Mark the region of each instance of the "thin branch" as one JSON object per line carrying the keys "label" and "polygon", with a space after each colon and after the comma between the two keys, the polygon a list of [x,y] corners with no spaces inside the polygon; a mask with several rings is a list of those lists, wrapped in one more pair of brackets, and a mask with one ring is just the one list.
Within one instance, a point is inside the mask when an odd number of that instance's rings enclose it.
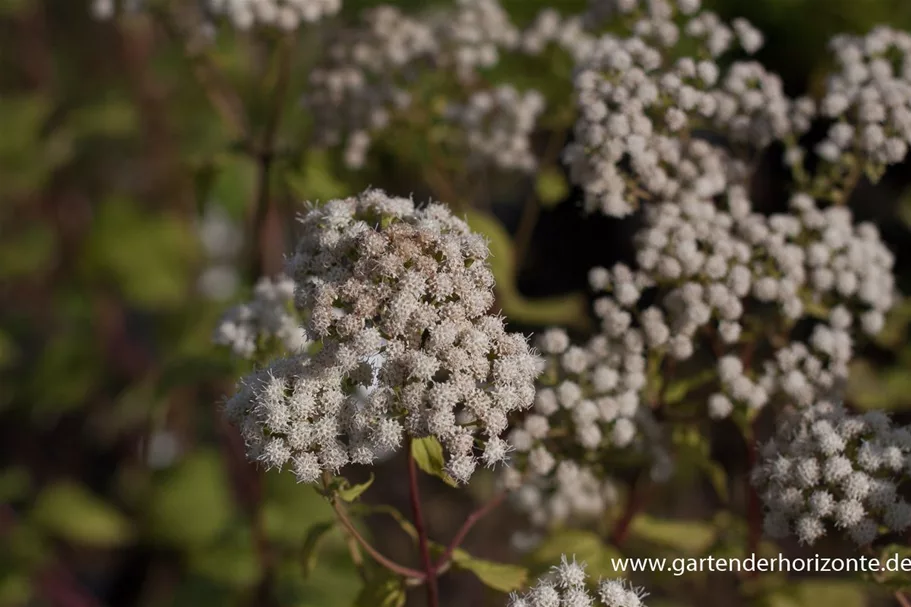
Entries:
{"label": "thin branch", "polygon": [[414,525],[417,531],[422,562],[424,567],[427,592],[428,607],[439,607],[439,596],[437,582],[437,571],[431,559],[429,543],[426,529],[424,522],[419,492],[417,467],[411,452],[409,439],[409,446],[407,459],[409,482],[409,491],[414,520]]}
{"label": "thin branch", "polygon": [[435,569],[437,575],[447,567],[455,550],[460,547],[465,538],[472,528],[478,522],[503,502],[509,492],[503,490],[491,500],[469,515],[455,535],[438,560]]}
{"label": "thin branch", "polygon": [[364,559],[356,539],[349,533],[346,537],[346,544],[353,563],[358,572],[359,577],[364,581],[368,580],[364,564]]}
{"label": "thin branch", "polygon": [[[745,480],[745,485],[747,496],[747,519],[748,525],[747,554],[758,552],[762,531],[762,508],[759,496],[751,481],[752,471],[758,462],[758,448],[752,426],[750,426],[746,437],[748,453],[748,468]],[[755,576],[755,572],[751,575]]]}
{"label": "thin branch", "polygon": [[277,49],[278,72],[276,84],[273,92],[272,105],[260,140],[255,153],[258,167],[257,174],[257,183],[256,206],[253,227],[253,249],[252,274],[254,279],[260,275],[277,273],[281,268],[281,260],[284,250],[281,240],[281,227],[275,215],[271,189],[272,171],[276,154],[276,139],[284,111],[285,101],[291,78],[292,56],[294,48],[294,38],[290,35],[282,38]]}
{"label": "thin branch", "polygon": [[226,83],[218,69],[210,60],[203,47],[198,44],[193,44],[193,24],[188,22],[195,16],[188,13],[188,6],[178,3],[173,6],[164,6],[156,12],[169,35],[181,44],[185,55],[192,65],[194,76],[209,100],[213,108],[238,141],[245,142],[248,135],[248,126],[242,104],[234,90]]}
{"label": "thin branch", "polygon": [[637,480],[630,489],[624,511],[621,517],[616,524],[611,535],[611,542],[618,547],[622,546],[628,538],[632,522],[645,506],[647,501],[646,491],[641,482]]}
{"label": "thin branch", "polygon": [[903,607],[911,607],[911,601],[900,591],[895,591],[894,595],[899,604]]}
{"label": "thin branch", "polygon": [[359,544],[361,548],[379,564],[388,570],[404,577],[423,581],[427,577],[424,572],[409,568],[401,565],[384,556],[365,539],[356,528],[348,516],[346,510],[337,497],[333,496],[330,500],[338,520],[346,530],[351,537]]}
{"label": "thin branch", "polygon": [[[532,184],[532,189],[524,203],[519,225],[514,236],[514,254],[516,258],[518,268],[520,268],[530,245],[540,214],[540,203],[538,199],[535,184]],[[565,130],[559,129],[552,132],[542,159],[541,166],[549,166],[557,161],[566,142],[567,134]]]}

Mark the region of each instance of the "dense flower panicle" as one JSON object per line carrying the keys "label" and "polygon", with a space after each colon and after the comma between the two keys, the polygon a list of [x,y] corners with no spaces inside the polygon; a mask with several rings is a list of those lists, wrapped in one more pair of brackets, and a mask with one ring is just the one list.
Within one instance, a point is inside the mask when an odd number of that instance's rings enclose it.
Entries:
{"label": "dense flower panicle", "polygon": [[214,331],[213,342],[219,345],[228,346],[236,356],[253,359],[263,340],[277,339],[288,354],[300,353],[308,344],[300,319],[294,309],[294,282],[286,276],[278,276],[273,278],[263,277],[256,284],[251,301],[231,308],[225,313]]}
{"label": "dense flower panicle", "polygon": [[[896,299],[892,268],[895,260],[871,224],[854,224],[849,210],[843,207],[819,208],[811,197],[801,194],[792,198],[791,213],[767,216],[754,212],[743,186],[732,186],[720,203],[685,196],[677,203],[652,203],[645,209],[643,226],[636,236],[638,268],[634,271],[620,264],[611,271],[597,268],[592,274],[593,288],[608,291],[595,305],[605,339],[616,339],[632,328],[641,333],[638,367],[644,368],[647,357],[656,354],[679,360],[689,359],[697,349],[713,347],[718,355],[719,390],[706,402],[711,417],[727,417],[737,404],[758,410],[779,394],[789,402],[808,404],[842,389],[853,353],[855,333],[877,334]],[[753,356],[747,369],[738,361],[745,328],[750,329],[751,314],[775,312],[774,322],[784,334],[791,334],[799,321],[812,318],[811,310],[830,309],[832,318],[815,326],[806,345],[793,338],[770,357]],[[648,289],[650,307],[640,304],[640,296]]]}
{"label": "dense flower panicle", "polygon": [[632,586],[624,579],[603,580],[598,583],[595,595],[588,588],[589,578],[585,571],[587,564],[562,555],[560,564],[553,567],[549,573],[538,580],[534,586],[524,593],[511,593],[506,607],[592,607],[597,604],[607,607],[645,607],[644,599],[647,595],[642,588]]}
{"label": "dense flower panicle", "polygon": [[769,535],[777,538],[794,535],[803,543],[812,544],[834,527],[859,545],[867,545],[879,536],[881,526],[893,532],[902,532],[911,526],[911,506],[897,494],[898,481],[911,472],[911,431],[893,426],[891,420],[881,411],[852,416],[842,406],[823,401],[795,412],[781,420],[779,434],[761,449],[762,464],[754,470],[753,480],[766,506],[765,528]]}
{"label": "dense flower panicle", "polygon": [[[383,452],[397,448],[403,437],[436,437],[446,449],[448,473],[458,481],[467,483],[479,462],[491,467],[506,460],[511,447],[499,437],[507,428],[508,414],[532,405],[538,362],[523,336],[506,332],[502,318],[487,313],[493,302],[493,278],[485,261],[488,253],[485,241],[437,202],[418,209],[410,199],[390,197],[378,190],[369,190],[357,197],[331,201],[303,215],[301,243],[288,265],[297,288],[297,305],[307,313],[306,336],[322,346],[317,355],[280,361],[243,381],[240,391],[230,405],[254,454],[275,444],[257,457],[276,467],[301,457],[317,458],[320,469],[336,470],[349,462],[370,464]],[[295,432],[320,432],[330,455],[291,442]],[[279,432],[265,422],[272,418],[288,421],[286,431]]]}
{"label": "dense flower panicle", "polygon": [[490,164],[499,168],[531,172],[536,169],[537,163],[532,147],[531,138],[538,117],[544,110],[544,97],[537,91],[518,92],[513,86],[501,85],[490,91],[483,90],[472,94],[465,104],[452,103],[447,107],[446,118],[459,128],[467,144],[469,153],[467,159],[469,163],[485,165]]}
{"label": "dense flower panicle", "polygon": [[[634,17],[631,38],[603,35],[579,61],[574,80],[578,110],[574,141],[563,153],[574,181],[584,189],[587,208],[615,216],[630,215],[642,199],[678,199],[688,194],[704,199],[722,193],[746,169],[727,149],[699,138],[699,129],[707,129],[736,143],[749,143],[759,148],[774,140],[805,131],[810,125],[805,105],[792,102],[784,95],[780,79],[754,62],[733,62],[725,71],[714,61],[736,45],[749,54],[761,47],[762,36],[743,19],[727,25],[712,12],[696,12],[691,1],[650,0],[641,11],[638,2],[610,2],[611,8]],[[696,41],[706,59],[687,57],[670,59],[685,40]]]}
{"label": "dense flower panicle", "polygon": [[902,162],[906,156],[911,139],[911,35],[884,27],[878,27],[865,36],[838,35],[830,42],[839,70],[829,77],[820,107],[821,116],[836,121],[829,127],[828,136],[815,147],[816,154],[825,161],[848,168],[854,163],[882,166]]}

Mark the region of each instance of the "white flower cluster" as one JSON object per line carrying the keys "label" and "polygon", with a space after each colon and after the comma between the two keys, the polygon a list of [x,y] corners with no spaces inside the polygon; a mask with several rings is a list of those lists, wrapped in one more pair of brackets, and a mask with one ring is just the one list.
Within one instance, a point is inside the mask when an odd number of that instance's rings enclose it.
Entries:
{"label": "white flower cluster", "polygon": [[503,9],[498,0],[456,0],[454,12],[448,10],[430,15],[430,20],[442,43],[441,47],[443,52],[439,58],[440,64],[445,67],[452,66],[458,78],[464,82],[473,81],[478,70],[493,67],[499,62],[501,49],[513,49],[519,44],[520,32],[511,21],[507,12]]}
{"label": "white flower cluster", "polygon": [[529,514],[531,524],[539,528],[589,521],[617,501],[618,493],[609,471],[602,463],[618,450],[631,450],[645,455],[656,467],[652,473],[661,478],[664,461],[660,433],[648,407],[642,405],[642,393],[646,380],[645,339],[640,329],[614,324],[582,346],[573,345],[565,331],[558,329],[549,329],[535,342],[547,361],[535,398],[534,409],[515,426],[508,437],[516,451],[516,466],[503,472],[501,482],[513,492],[512,499],[518,510]]}
{"label": "white flower cluster", "polygon": [[499,61],[499,49],[516,47],[520,35],[496,0],[458,0],[455,7],[423,15],[409,16],[392,6],[384,5],[364,12],[362,26],[337,33],[325,56],[325,61],[311,72],[309,89],[303,97],[303,104],[313,115],[318,139],[329,146],[345,141],[345,163],[352,168],[361,168],[373,135],[387,126],[395,114],[411,106],[409,87],[425,69],[451,69],[460,81],[473,80],[477,70],[491,67]]}
{"label": "white flower cluster", "polygon": [[[550,475],[529,474],[526,480],[515,466],[503,471],[503,481],[506,486],[517,489],[511,494],[511,502],[517,510],[527,515],[532,526],[541,529],[563,525],[569,522],[580,523],[596,521],[612,506],[618,502],[619,493],[615,483],[609,478],[605,479],[591,468],[569,460],[563,460],[558,463]],[[534,458],[545,457],[543,451]]]}
{"label": "white flower cluster", "polygon": [[[511,447],[499,436],[506,430],[508,414],[531,406],[538,363],[523,336],[506,332],[502,318],[487,313],[493,302],[493,278],[485,260],[488,254],[486,242],[441,204],[432,203],[418,210],[410,199],[390,197],[378,190],[369,190],[357,197],[331,201],[303,215],[301,243],[288,266],[296,284],[298,307],[308,312],[307,336],[322,345],[316,357],[281,361],[247,380],[229,405],[256,457],[273,467],[305,457],[322,469],[335,470],[349,462],[369,464],[388,449],[396,449],[403,435],[414,437],[434,436],[447,450],[446,472],[459,482],[468,482],[479,461],[490,467],[505,461]],[[280,419],[279,429],[267,420]],[[297,432],[310,439],[296,439]],[[302,481],[312,477],[298,473]]]}
{"label": "white flower cluster", "polygon": [[537,163],[530,139],[538,117],[544,110],[545,102],[543,95],[534,90],[521,92],[509,85],[501,85],[489,91],[484,90],[473,93],[465,104],[451,103],[446,110],[446,119],[457,126],[465,139],[469,152],[468,161],[480,164],[491,164],[502,169],[530,172],[535,170]]}
{"label": "white flower cluster", "polygon": [[403,14],[399,9],[391,6],[382,6],[363,12],[363,27],[339,31],[325,53],[325,61],[310,72],[310,85],[301,102],[311,112],[317,138],[324,143],[332,145],[345,141],[345,163],[352,168],[362,167],[371,141],[371,133],[384,129],[390,123],[394,111],[409,107],[412,98],[407,89],[407,83],[416,73],[422,63],[431,61],[439,52],[439,42],[433,29],[425,22]]}
{"label": "white flower cluster", "polygon": [[[595,290],[610,289],[610,296],[595,303],[607,338],[622,336],[633,326],[641,328],[640,368],[651,353],[665,353],[677,360],[690,359],[702,338],[715,340],[714,348],[719,348],[718,375],[722,389],[707,401],[712,417],[727,417],[737,402],[757,410],[780,390],[792,401],[808,404],[841,387],[853,352],[852,326],[872,336],[882,329],[885,313],[895,304],[894,259],[872,224],[854,224],[850,211],[843,207],[818,208],[810,197],[799,193],[791,200],[792,213],[767,216],[754,212],[743,187],[731,186],[723,205],[688,196],[675,203],[650,204],[644,211],[644,226],[636,236],[638,268],[635,272],[620,264],[611,272],[596,269],[592,274]],[[790,335],[798,321],[810,317],[813,309],[831,310],[829,322],[815,327],[806,346],[792,339],[771,359],[755,358],[747,369],[740,360],[738,349],[744,331],[753,330],[757,340],[764,334],[751,324],[752,314],[773,305],[778,311],[777,329]],[[645,288],[651,290],[650,306],[641,311],[640,298]],[[724,354],[733,350],[738,356]]]}
{"label": "white flower cluster", "polygon": [[[574,556],[571,561],[563,554],[560,564],[553,567],[550,573],[537,581],[536,585],[523,594],[511,593],[506,607],[594,607],[596,599],[587,587],[589,578],[585,571],[586,563],[576,561]],[[597,596],[598,604],[608,607],[644,607],[644,600],[647,595],[642,588],[632,586],[625,580],[621,579],[601,580],[597,588]]]}
{"label": "white flower cluster", "polygon": [[293,31],[302,23],[313,23],[336,14],[341,10],[342,0],[208,0],[208,8],[214,15],[226,17],[235,28],[245,30],[257,25],[274,27],[287,31]]}
{"label": "white flower cluster", "polygon": [[870,412],[860,415],[848,414],[842,406],[821,402],[782,419],[778,437],[762,447],[762,464],[754,470],[753,482],[760,491],[767,508],[765,528],[770,537],[781,538],[793,534],[803,543],[812,544],[833,527],[843,532],[858,545],[868,545],[879,536],[882,526],[895,533],[911,528],[911,506],[897,494],[897,483],[911,471],[911,430],[893,427],[889,418],[881,412]]}
{"label": "white flower cluster", "polygon": [[[341,10],[342,0],[206,0],[200,4],[202,9],[213,16],[225,18],[234,27],[240,30],[247,30],[255,26],[273,27],[286,31],[293,31],[303,23],[313,23],[336,14]],[[93,0],[90,9],[93,17],[98,20],[107,20],[114,17],[118,8],[117,0]],[[119,7],[123,12],[130,13],[137,12],[144,8],[145,0],[125,0]]]}
{"label": "white flower cluster", "polygon": [[287,353],[293,354],[303,351],[308,345],[305,334],[294,308],[294,282],[286,276],[278,276],[273,279],[262,277],[255,286],[252,301],[231,308],[225,313],[214,331],[213,342],[219,345],[228,346],[235,355],[250,359],[254,357],[265,340],[277,339]]}
{"label": "white flower cluster", "polygon": [[865,36],[837,36],[830,43],[840,70],[829,78],[824,96],[820,105],[820,114],[836,122],[830,126],[827,137],[816,146],[815,151],[823,160],[840,165],[849,171],[851,162],[861,162],[852,155],[857,155],[875,165],[899,164],[906,157],[911,139],[911,35],[880,26]]}
{"label": "white flower cluster", "polygon": [[518,49],[527,55],[534,56],[540,55],[550,45],[554,45],[567,51],[572,58],[579,59],[591,50],[595,40],[583,27],[583,20],[578,16],[563,17],[558,11],[551,8],[547,8],[540,11],[535,19],[521,34]]}
{"label": "white flower cluster", "polygon": [[[783,93],[781,81],[754,62],[733,62],[724,72],[715,60],[733,47],[735,41],[749,54],[761,47],[763,36],[743,19],[726,26],[713,12],[698,12],[699,2],[677,1],[676,7],[666,0],[649,0],[647,12],[632,24],[632,37],[601,36],[578,63],[574,80],[578,109],[574,141],[563,152],[573,180],[585,190],[586,207],[615,217],[631,214],[642,200],[679,198],[691,194],[703,199],[721,194],[743,169],[726,149],[699,138],[699,129],[708,129],[737,143],[749,142],[758,146],[808,129],[812,107],[790,101]],[[680,55],[680,46],[697,43],[696,58],[685,56],[672,61],[670,57]],[[623,12],[638,11],[638,2],[617,2]]]}

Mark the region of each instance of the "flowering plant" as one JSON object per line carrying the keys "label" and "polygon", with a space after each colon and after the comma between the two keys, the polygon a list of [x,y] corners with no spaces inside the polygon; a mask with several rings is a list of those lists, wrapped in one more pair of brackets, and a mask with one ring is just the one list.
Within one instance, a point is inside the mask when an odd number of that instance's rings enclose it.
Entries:
{"label": "flowering plant", "polygon": [[[460,0],[416,9],[333,0],[90,1],[94,20],[125,35],[133,27],[170,40],[217,125],[219,153],[206,148],[172,162],[195,166],[200,249],[191,288],[219,316],[186,322],[214,330],[203,354],[188,346],[170,367],[148,373],[162,383],[194,356],[219,358],[205,397],[219,403],[215,422],[243,510],[243,532],[231,533],[237,514],[185,553],[193,568],[230,577],[212,555],[243,542],[255,567],[240,594],[257,605],[315,604],[304,590],[285,600],[285,569],[309,579],[327,552],[351,571],[336,594],[361,606],[481,604],[482,597],[457,593],[458,575],[470,573],[490,591],[490,603],[518,607],[569,607],[710,604],[716,577],[695,574],[692,584],[661,574],[666,556],[745,558],[814,550],[871,557],[906,554],[911,520],[911,428],[863,396],[879,392],[868,361],[889,356],[901,365],[910,314],[901,294],[903,251],[866,200],[907,161],[911,135],[911,34],[887,26],[831,38],[826,72],[801,94],[765,62],[763,31],[744,17],[724,17],[695,0],[590,0],[575,8],[554,3],[522,18],[496,0]],[[720,604],[812,604],[816,581],[749,574],[726,577]],[[882,597],[909,605],[907,572],[866,571],[842,582],[838,596]],[[551,260],[586,279],[556,296],[520,288],[524,270]],[[318,496],[323,519],[269,502],[267,484],[284,482],[289,494]],[[584,256],[568,241],[538,246],[562,215],[594,243]],[[245,180],[241,214],[227,212],[209,176]],[[497,515],[492,555],[475,548],[470,536]],[[530,192],[512,222],[499,200],[517,191]],[[145,484],[132,479],[123,491],[141,511]],[[387,516],[409,541],[392,542],[375,516]],[[175,437],[162,460],[165,473],[180,459]],[[246,62],[264,77],[252,85],[238,76]],[[163,95],[141,81],[137,86],[149,106]],[[115,260],[100,263],[105,277],[127,274]],[[152,462],[152,434],[142,436],[142,462]],[[654,571],[628,570],[629,559],[643,556]],[[396,500],[406,493],[409,516]]]}

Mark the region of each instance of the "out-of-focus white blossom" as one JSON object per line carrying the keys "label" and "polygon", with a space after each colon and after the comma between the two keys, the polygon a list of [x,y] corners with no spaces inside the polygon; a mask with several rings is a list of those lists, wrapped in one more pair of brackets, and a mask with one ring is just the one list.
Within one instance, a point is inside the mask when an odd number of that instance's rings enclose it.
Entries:
{"label": "out-of-focus white blossom", "polygon": [[216,328],[213,337],[214,343],[229,347],[235,355],[245,358],[254,358],[263,342],[270,339],[277,339],[287,353],[295,354],[305,349],[308,344],[301,322],[294,308],[294,282],[286,276],[278,276],[273,279],[266,277],[261,278],[255,286],[252,300],[229,309],[223,316]]}
{"label": "out-of-focus white blossom", "polygon": [[849,175],[852,162],[872,167],[900,163],[905,159],[911,139],[911,35],[885,27],[877,27],[865,36],[839,35],[829,43],[839,68],[827,81],[825,94],[820,104],[820,112],[824,117],[834,120],[825,139],[815,147],[816,154],[828,163],[844,165]]}
{"label": "out-of-focus white blossom", "polygon": [[[514,48],[519,42],[519,32],[496,0],[457,0],[455,6],[415,16],[405,14],[392,5],[382,5],[364,12],[362,25],[335,33],[323,61],[310,73],[310,85],[302,100],[304,105],[314,116],[317,139],[329,145],[344,143],[346,166],[359,169],[365,162],[372,138],[411,105],[410,85],[428,70],[450,71],[458,81],[472,81],[478,70],[492,67],[498,62],[500,50]],[[518,114],[523,119],[516,128],[522,129],[530,116],[537,114],[532,101],[532,105],[522,107]]]}
{"label": "out-of-focus white blossom", "polygon": [[[198,4],[202,12],[226,19],[231,25],[239,30],[247,30],[255,26],[272,27],[287,31],[293,31],[301,25],[314,23],[338,13],[342,5],[342,0],[201,0]],[[118,4],[115,0],[92,0],[91,13],[96,20],[105,20],[113,18],[117,14]],[[144,8],[145,0],[123,0],[119,5],[120,10],[127,13],[136,13]]]}
{"label": "out-of-focus white blossom", "polygon": [[525,475],[521,480],[507,471],[501,480],[507,488],[514,489],[512,500],[517,509],[528,514],[532,526],[544,528],[594,520],[618,499],[618,491],[611,477],[612,471],[600,463],[619,450],[642,452],[649,458],[662,461],[660,432],[647,407],[640,406],[646,375],[643,335],[622,321],[582,346],[572,345],[567,334],[559,329],[549,329],[538,338],[537,345],[547,362],[535,397],[534,408],[510,433],[510,441],[516,449],[516,468]]}
{"label": "out-of-focus white blossom", "polygon": [[880,534],[880,525],[896,533],[911,527],[911,506],[897,494],[897,482],[911,471],[911,432],[906,428],[895,428],[888,417],[879,411],[854,416],[839,405],[819,402],[782,418],[778,435],[761,449],[762,464],[754,470],[753,480],[766,506],[765,530],[771,536],[777,538],[794,535],[803,543],[812,544],[834,528],[859,545],[868,545]]}
{"label": "out-of-focus white blossom", "polygon": [[[780,79],[755,62],[733,61],[724,71],[716,61],[738,41],[742,49],[751,54],[762,44],[761,35],[744,20],[737,20],[729,27],[710,11],[696,12],[692,2],[673,3],[664,0],[630,1],[604,3],[611,11],[635,17],[630,38],[604,34],[578,59],[574,82],[578,111],[574,142],[565,148],[564,159],[570,165],[572,179],[584,189],[586,208],[614,216],[630,215],[642,201],[676,199],[693,195],[703,200],[720,194],[744,172],[745,166],[725,147],[701,138],[700,131],[708,130],[735,143],[761,148],[772,141],[806,132],[810,122],[804,105],[786,98]],[[680,57],[675,48],[696,41],[700,49],[692,56]]]}
{"label": "out-of-focus white blossom", "polygon": [[490,91],[480,91],[472,95],[465,104],[451,104],[447,109],[446,118],[460,130],[460,136],[464,137],[469,151],[468,162],[475,164],[492,164],[496,167],[530,172],[534,171],[537,165],[531,140],[538,116],[544,111],[544,97],[537,91],[518,92],[513,86],[501,85]]}
{"label": "out-of-focus white blossom", "polygon": [[242,230],[219,205],[208,205],[198,225],[197,229],[208,264],[197,280],[197,287],[207,297],[214,300],[227,300],[234,296],[240,283],[240,278],[237,268],[237,258],[243,246],[243,237]]}

